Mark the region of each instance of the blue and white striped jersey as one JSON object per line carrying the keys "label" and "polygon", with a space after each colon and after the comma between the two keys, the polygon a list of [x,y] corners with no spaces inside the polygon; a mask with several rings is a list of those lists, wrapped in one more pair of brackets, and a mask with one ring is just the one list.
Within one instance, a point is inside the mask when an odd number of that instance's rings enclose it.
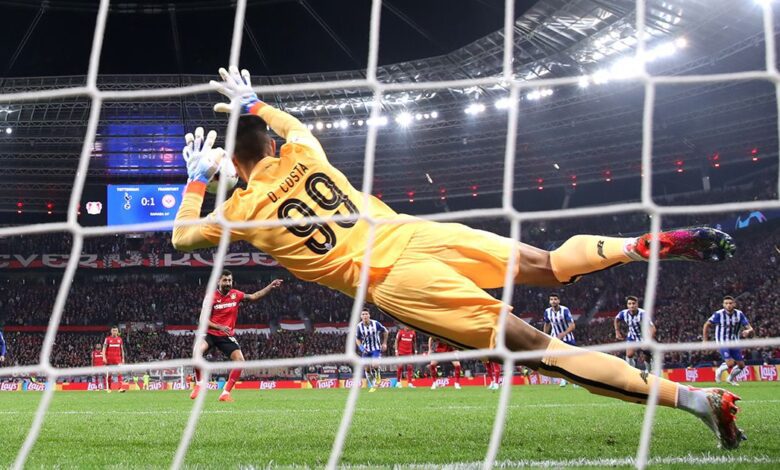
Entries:
{"label": "blue and white striped jersey", "polygon": [[741,310],[735,309],[730,313],[724,309],[720,309],[712,314],[708,321],[716,325],[715,332],[715,341],[718,343],[725,343],[738,340],[740,330],[744,326],[750,325],[748,319]]}
{"label": "blue and white striped jersey", "polygon": [[626,339],[629,341],[642,341],[641,329],[642,319],[646,312],[643,309],[639,308],[636,314],[632,314],[629,309],[620,310],[616,317],[618,320],[622,321],[627,325],[628,333]]}
{"label": "blue and white striped jersey", "polygon": [[381,323],[375,320],[370,320],[368,326],[362,322],[358,323],[356,338],[360,340],[366,352],[381,351],[382,339],[382,333],[389,331]]}
{"label": "blue and white striped jersey", "polygon": [[[550,307],[545,310],[543,316],[544,322],[551,325],[551,336],[557,337],[558,335],[567,330],[571,323],[573,323],[573,319],[569,308],[565,306],[560,306],[557,311]],[[574,343],[575,339],[574,334],[571,332],[562,338],[562,341],[569,343]]]}

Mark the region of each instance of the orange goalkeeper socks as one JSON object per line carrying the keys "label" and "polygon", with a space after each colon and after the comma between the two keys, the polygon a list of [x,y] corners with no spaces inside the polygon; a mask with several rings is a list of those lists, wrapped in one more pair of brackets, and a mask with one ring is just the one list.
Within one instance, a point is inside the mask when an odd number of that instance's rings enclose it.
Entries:
{"label": "orange goalkeeper socks", "polygon": [[615,398],[634,403],[646,403],[651,388],[655,382],[659,382],[659,406],[677,407],[677,396],[679,384],[647,373],[634,368],[615,356],[583,349],[568,345],[557,339],[552,338],[546,352],[563,351],[578,351],[577,355],[545,356],[539,370],[545,375],[562,378],[582,386],[592,393]]}
{"label": "orange goalkeeper socks", "polygon": [[570,238],[555,250],[550,252],[550,258],[552,270],[557,280],[562,283],[566,284],[577,281],[581,276],[627,263],[634,260],[627,253],[627,247],[635,242],[635,238],[619,238],[588,235],[577,235]]}

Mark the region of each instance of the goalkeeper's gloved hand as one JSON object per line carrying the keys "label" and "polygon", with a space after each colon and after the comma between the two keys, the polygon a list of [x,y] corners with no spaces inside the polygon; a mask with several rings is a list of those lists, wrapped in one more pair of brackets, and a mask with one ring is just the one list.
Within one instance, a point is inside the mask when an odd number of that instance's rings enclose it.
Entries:
{"label": "goalkeeper's gloved hand", "polygon": [[183,149],[182,154],[187,166],[188,178],[188,182],[197,181],[208,183],[218,170],[221,161],[225,154],[224,150],[221,147],[213,148],[217,135],[215,131],[210,131],[204,140],[204,128],[198,127],[195,131],[194,136],[191,132],[185,135],[185,139],[186,145]]}
{"label": "goalkeeper's gloved hand", "polygon": [[358,348],[361,353],[365,353],[365,348],[362,344],[358,346]]}
{"label": "goalkeeper's gloved hand", "polygon": [[[219,68],[219,73],[223,81],[222,83],[211,80],[210,84],[215,87],[218,92],[224,95],[232,101],[239,100],[241,107],[241,113],[245,114],[249,113],[252,106],[260,101],[256,93],[253,91],[249,72],[245,69],[240,72],[236,66],[230,66],[229,71],[223,68]],[[214,107],[214,112],[220,112],[229,113],[231,109],[230,103],[217,103]]]}

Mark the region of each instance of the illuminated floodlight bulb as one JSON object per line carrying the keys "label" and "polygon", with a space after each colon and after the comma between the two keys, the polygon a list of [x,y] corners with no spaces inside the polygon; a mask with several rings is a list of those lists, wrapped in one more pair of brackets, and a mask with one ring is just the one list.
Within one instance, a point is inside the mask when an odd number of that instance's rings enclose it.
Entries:
{"label": "illuminated floodlight bulb", "polygon": [[414,118],[410,113],[406,112],[402,112],[396,116],[395,121],[402,127],[407,127],[411,124],[414,119]]}
{"label": "illuminated floodlight bulb", "polygon": [[497,100],[494,105],[496,109],[502,110],[503,109],[508,109],[510,105],[510,99],[506,97]]}
{"label": "illuminated floodlight bulb", "polygon": [[485,105],[480,103],[474,103],[470,105],[464,110],[466,114],[472,115],[476,115],[481,113],[485,111]]}

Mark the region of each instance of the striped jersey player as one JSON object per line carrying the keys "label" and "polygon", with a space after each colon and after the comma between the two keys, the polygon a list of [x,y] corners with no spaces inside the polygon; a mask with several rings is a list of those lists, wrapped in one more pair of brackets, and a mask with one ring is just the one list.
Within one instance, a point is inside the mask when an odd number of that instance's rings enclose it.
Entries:
{"label": "striped jersey player", "polygon": [[[356,344],[363,357],[379,358],[383,352],[387,351],[387,343],[389,332],[387,328],[379,322],[370,318],[370,314],[369,310],[365,309],[361,312],[361,321],[357,324],[356,339]],[[365,371],[368,386],[371,392],[375,391],[381,383],[381,369],[372,363]]]}
{"label": "striped jersey player", "polygon": [[713,313],[705,323],[703,329],[702,340],[707,342],[710,325],[715,325],[714,340],[721,345],[720,352],[723,362],[716,371],[716,381],[720,382],[723,374],[727,369],[732,368],[727,380],[730,385],[738,385],[735,378],[745,369],[745,362],[740,348],[730,347],[729,343],[737,341],[740,336],[748,337],[754,332],[746,315],[740,310],[736,308],[736,302],[733,296],[725,296],[722,303],[723,308]]}
{"label": "striped jersey player", "polygon": [[[626,309],[620,311],[616,316],[614,320],[615,338],[621,341],[624,340],[620,327],[620,322],[625,323],[627,330],[625,340],[629,342],[642,342],[642,336],[641,325],[646,314],[644,310],[638,307],[638,298],[634,296],[628,296],[626,299]],[[636,348],[626,348],[626,360],[632,367],[636,367]],[[649,352],[644,350],[639,350],[639,355],[645,366],[646,373],[650,371],[650,364],[651,356]],[[650,334],[651,338],[655,338],[656,328],[652,321],[650,323]]]}
{"label": "striped jersey player", "polygon": [[576,344],[575,338],[573,332],[576,326],[569,308],[565,306],[560,305],[560,299],[558,294],[549,294],[549,308],[545,309],[543,317],[544,323],[544,332],[553,336],[568,344],[572,345]]}
{"label": "striped jersey player", "polygon": [[[560,305],[560,299],[557,293],[553,293],[548,296],[550,308],[546,308],[543,316],[544,324],[544,332],[572,346],[576,345],[575,338],[573,332],[576,326],[569,308],[565,306]],[[560,386],[565,387],[568,383],[565,378],[560,378]]]}

